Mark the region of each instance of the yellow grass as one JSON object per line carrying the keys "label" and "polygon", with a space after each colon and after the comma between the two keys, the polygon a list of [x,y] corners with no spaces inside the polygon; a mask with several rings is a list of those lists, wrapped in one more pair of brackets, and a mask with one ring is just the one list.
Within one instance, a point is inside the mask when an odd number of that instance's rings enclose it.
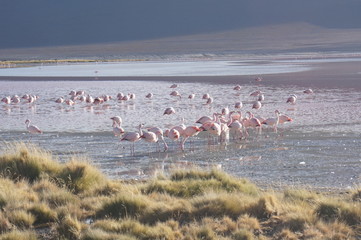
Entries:
{"label": "yellow grass", "polygon": [[283,191],[262,190],[245,179],[238,179],[218,170],[203,171],[197,169],[176,171],[167,176],[159,176],[144,182],[130,181],[110,180],[86,160],[75,157],[67,163],[61,164],[49,153],[34,146],[22,143],[6,144],[0,159],[0,239],[42,239],[44,234],[33,230],[41,228],[50,239],[178,239],[357,239],[361,239],[361,203],[359,199],[359,188],[348,194],[331,196],[305,189],[287,189]]}

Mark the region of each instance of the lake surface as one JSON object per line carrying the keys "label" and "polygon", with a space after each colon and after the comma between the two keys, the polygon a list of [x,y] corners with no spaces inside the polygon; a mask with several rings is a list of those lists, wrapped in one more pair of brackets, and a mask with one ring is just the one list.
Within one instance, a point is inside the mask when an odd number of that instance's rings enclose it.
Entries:
{"label": "lake surface", "polygon": [[[178,83],[178,91],[184,96],[180,99],[170,96],[172,82],[158,81],[96,81],[91,72],[91,81],[1,81],[1,97],[28,94],[37,95],[41,98],[31,105],[22,101],[20,104],[0,104],[0,141],[30,141],[58,156],[60,161],[64,162],[74,155],[86,156],[105,173],[113,178],[132,179],[148,178],[158,172],[168,172],[174,168],[185,168],[197,166],[203,168],[218,167],[233,175],[248,178],[255,182],[265,185],[299,185],[343,189],[353,187],[361,183],[361,109],[360,105],[361,95],[359,91],[350,89],[313,89],[316,94],[308,95],[303,93],[303,88],[290,85],[263,86],[254,82],[242,85],[241,91],[233,90],[234,85],[224,84],[192,83]],[[260,136],[250,129],[250,138],[240,141],[230,139],[226,144],[214,143],[209,144],[207,133],[203,132],[193,138],[193,143],[187,142],[185,151],[181,151],[178,144],[166,138],[170,147],[167,152],[158,152],[155,144],[140,141],[135,143],[135,155],[130,154],[130,143],[121,141],[113,135],[110,117],[118,115],[123,118],[123,128],[127,131],[137,131],[137,126],[142,122],[148,127],[156,126],[166,129],[172,126],[181,124],[183,117],[186,125],[199,125],[194,122],[203,115],[211,115],[227,106],[232,110],[236,101],[243,101],[242,114],[251,111],[257,116],[273,117],[276,109],[292,118],[292,122],[280,125],[278,133],[265,126]],[[73,106],[54,103],[55,99],[61,96],[68,98],[70,90],[83,90],[94,97],[106,94],[115,97],[119,92],[136,94],[136,98],[128,101],[120,101],[113,99],[100,105],[94,105],[78,102]],[[150,71],[156,73],[185,75],[183,72],[190,68],[188,61],[183,64],[178,62],[173,65],[174,69],[169,64],[169,71],[161,65],[138,65],[137,72],[148,76]],[[298,71],[309,69],[309,65],[280,63],[263,66],[258,63],[256,71],[260,74],[271,71]],[[48,77],[63,71],[64,76],[70,76],[80,65],[33,67],[41,71],[47,71]],[[256,90],[261,90],[265,97],[262,109],[252,110],[252,103],[256,99],[249,94]],[[25,122],[28,118],[45,132],[41,135],[30,136],[26,131]],[[15,69],[0,69],[0,76],[8,76],[6,71],[15,71],[14,76],[33,76],[29,67]],[[243,64],[220,62],[218,66],[223,71],[233,71],[235,65],[239,67]],[[203,65],[197,63],[194,69],[201,68],[202,74],[216,68],[215,63]],[[201,96],[207,92],[215,99],[211,105],[206,105]],[[296,105],[290,105],[285,102],[290,94],[298,95]],[[162,115],[166,107],[174,107],[177,112],[173,115]],[[122,74],[132,76],[134,66]],[[150,92],[155,96],[150,100],[144,97]],[[196,94],[195,99],[190,100],[186,97],[192,93]],[[106,65],[115,67],[119,69],[119,65]]]}

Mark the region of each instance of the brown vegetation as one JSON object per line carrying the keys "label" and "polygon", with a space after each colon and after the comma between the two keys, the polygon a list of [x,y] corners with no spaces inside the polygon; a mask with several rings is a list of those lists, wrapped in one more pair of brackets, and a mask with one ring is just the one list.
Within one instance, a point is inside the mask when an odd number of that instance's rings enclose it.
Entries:
{"label": "brown vegetation", "polygon": [[85,161],[74,159],[62,165],[48,152],[23,143],[9,144],[0,157],[0,239],[127,239],[131,240],[138,239],[361,239],[361,212],[360,189],[356,189],[348,194],[332,198],[324,194],[298,189],[288,189],[282,192],[263,191],[245,179],[238,179],[218,170],[205,171],[195,170],[178,170],[166,176],[161,175],[146,182],[130,183],[108,179],[98,170]]}

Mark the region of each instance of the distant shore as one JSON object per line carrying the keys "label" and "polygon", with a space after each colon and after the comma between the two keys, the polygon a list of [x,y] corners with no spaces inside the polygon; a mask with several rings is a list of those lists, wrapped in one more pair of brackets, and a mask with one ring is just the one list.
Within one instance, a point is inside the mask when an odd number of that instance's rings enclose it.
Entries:
{"label": "distant shore", "polygon": [[[316,62],[311,64],[311,69],[306,71],[289,73],[267,74],[262,74],[263,81],[257,83],[267,86],[268,85],[294,85],[312,88],[351,88],[361,90],[361,60],[359,61],[329,62]],[[196,82],[218,84],[247,84],[254,81],[256,75],[242,75],[240,76],[109,76],[87,77],[34,77],[0,76],[0,81],[158,81],[181,82]]]}

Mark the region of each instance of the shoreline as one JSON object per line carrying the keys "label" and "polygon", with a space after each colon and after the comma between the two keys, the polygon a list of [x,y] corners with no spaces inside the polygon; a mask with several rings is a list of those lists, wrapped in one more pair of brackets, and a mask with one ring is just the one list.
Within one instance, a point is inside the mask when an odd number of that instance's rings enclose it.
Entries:
{"label": "shoreline", "polygon": [[[51,77],[43,76],[39,77],[7,76],[0,76],[0,81],[157,81],[176,82],[180,83],[185,82],[192,82],[218,84],[244,84],[255,83],[266,86],[269,85],[294,85],[312,88],[352,88],[357,90],[361,90],[361,61],[332,62],[314,63],[307,64],[312,68],[309,70],[299,72],[279,73],[271,74],[249,75],[212,76],[108,76],[86,77]],[[262,76],[263,81],[259,82],[255,82],[254,79],[258,76]]]}

